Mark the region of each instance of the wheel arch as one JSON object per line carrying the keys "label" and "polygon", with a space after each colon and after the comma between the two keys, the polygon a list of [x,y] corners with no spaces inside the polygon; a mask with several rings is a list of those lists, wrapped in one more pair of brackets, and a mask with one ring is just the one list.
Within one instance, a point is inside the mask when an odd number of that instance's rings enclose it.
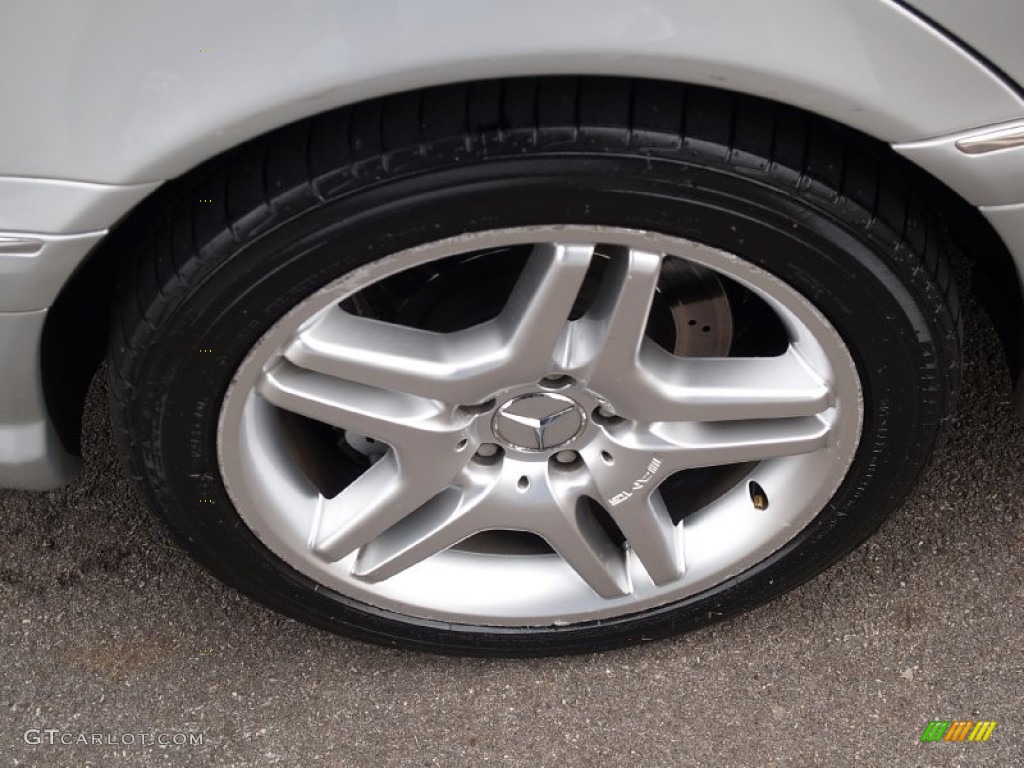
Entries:
{"label": "wheel arch", "polygon": [[[206,158],[164,184],[128,212],[91,251],[65,285],[48,312],[43,331],[41,364],[43,389],[48,410],[63,444],[74,454],[80,451],[81,426],[86,390],[106,351],[113,289],[125,259],[131,259],[133,239],[145,236],[156,220],[167,215],[211,173],[247,147],[326,113],[317,113],[280,127]],[[979,210],[939,180],[897,153],[886,143],[856,128],[787,103],[813,122],[855,132],[893,165],[930,205],[941,211],[958,243],[979,276],[976,287],[1001,336],[1011,371],[1016,375],[1024,358],[1024,306],[1017,267],[1005,244]],[[698,84],[671,82],[672,87],[714,90],[728,98],[741,97],[757,102],[759,98]],[[384,96],[330,111],[349,110],[380,103]],[[444,88],[468,86],[480,81],[438,86]],[[536,78],[509,78],[505,82],[522,82]],[[583,75],[580,80],[598,80],[596,76]]]}
{"label": "wheel arch", "polygon": [[[24,77],[0,82],[0,102],[5,106],[4,142],[0,142],[0,170],[11,176],[72,179],[121,185],[169,179],[248,139],[317,113],[398,92],[467,80],[544,75],[608,75],[675,80],[763,96],[829,117],[887,142],[913,141],[1021,117],[1024,104],[1015,89],[936,27],[894,0],[781,0],[775,3],[654,0],[625,4],[611,0],[529,0],[481,4],[456,0],[439,0],[428,7],[405,3],[354,4],[321,0],[140,3],[121,0],[100,4],[58,0],[4,11],[12,33],[0,51],[0,69],[22,72]],[[38,29],[51,33],[50,45],[39,46]],[[26,146],[47,146],[47,152],[24,152]],[[949,109],[949,93],[957,95],[957,109]]]}

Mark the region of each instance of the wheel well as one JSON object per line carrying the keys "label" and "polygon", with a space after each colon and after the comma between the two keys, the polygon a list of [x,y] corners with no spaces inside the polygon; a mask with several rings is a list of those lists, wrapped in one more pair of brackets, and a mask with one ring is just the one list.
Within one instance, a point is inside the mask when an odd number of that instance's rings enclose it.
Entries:
{"label": "wheel well", "polygon": [[219,157],[206,162],[178,178],[165,183],[125,215],[92,250],[65,284],[47,313],[41,341],[41,370],[43,391],[47,409],[58,435],[67,450],[76,455],[81,453],[82,420],[88,388],[107,352],[115,289],[126,261],[133,257],[133,244],[147,235],[153,225],[169,214],[192,185],[220,161]]}
{"label": "wheel well", "polygon": [[[170,215],[177,204],[208,176],[248,146],[266,141],[270,135],[294,129],[294,124],[256,138],[209,159],[175,179],[168,181],[119,221],[87,257],[65,285],[47,314],[42,341],[41,373],[46,404],[57,431],[69,452],[80,453],[82,417],[87,389],[106,352],[114,290],[127,260],[132,258],[135,243],[148,235],[159,220]],[[993,319],[1014,377],[1020,370],[1024,354],[1024,309],[1016,267],[1003,242],[981,213],[944,184],[893,151],[888,145],[826,118],[789,107],[781,107],[829,129],[855,135],[921,196],[928,207],[941,213],[973,276],[970,285]],[[715,92],[726,98],[744,99],[752,104],[765,103],[764,99],[698,86],[673,83],[673,87]],[[397,95],[339,108],[331,113],[362,109],[394,99]],[[580,77],[581,81],[601,80],[622,84],[622,78]],[[502,81],[520,85],[540,78],[518,78]],[[514,125],[495,125],[498,130],[510,129]]]}

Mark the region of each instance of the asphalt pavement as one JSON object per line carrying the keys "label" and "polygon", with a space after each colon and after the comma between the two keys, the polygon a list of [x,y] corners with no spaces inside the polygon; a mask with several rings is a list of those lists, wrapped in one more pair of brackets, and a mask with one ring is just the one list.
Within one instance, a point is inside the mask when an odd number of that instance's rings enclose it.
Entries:
{"label": "asphalt pavement", "polygon": [[[638,766],[1024,766],[1024,513],[1024,432],[1012,416],[1003,357],[984,316],[968,312],[968,357],[962,401],[946,444],[914,495],[867,544],[819,578],[759,610],[682,637],[600,655],[536,660],[455,659],[379,648],[316,631],[270,612],[216,582],[183,554],[137,497],[120,466],[109,430],[101,379],[93,383],[86,417],[85,471],[71,486],[49,493],[0,492],[0,765],[7,766]],[[997,721],[986,743],[920,742],[926,724],[933,720]]]}

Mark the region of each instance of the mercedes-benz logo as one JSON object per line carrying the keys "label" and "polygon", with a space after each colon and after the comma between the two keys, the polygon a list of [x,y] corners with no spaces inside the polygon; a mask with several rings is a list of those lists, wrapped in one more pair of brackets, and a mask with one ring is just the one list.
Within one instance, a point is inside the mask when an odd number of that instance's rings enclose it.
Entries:
{"label": "mercedes-benz logo", "polygon": [[524,451],[536,452],[553,450],[569,442],[581,433],[586,423],[586,417],[582,408],[572,398],[552,393],[530,393],[513,398],[500,407],[493,417],[492,428],[497,437],[512,447]]}

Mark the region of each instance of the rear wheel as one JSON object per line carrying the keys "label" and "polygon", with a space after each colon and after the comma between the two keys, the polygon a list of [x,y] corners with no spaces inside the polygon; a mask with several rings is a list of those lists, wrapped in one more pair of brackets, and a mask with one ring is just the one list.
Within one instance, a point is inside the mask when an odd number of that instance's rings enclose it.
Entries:
{"label": "rear wheel", "polygon": [[140,486],[193,553],[223,579],[289,615],[362,638],[450,652],[553,653],[608,647],[691,628],[762,602],[819,572],[869,535],[906,493],[928,458],[956,389],[959,348],[957,309],[937,235],[871,143],[774,105],[693,88],[623,81],[540,80],[497,83],[411,94],[326,115],[243,148],[194,190],[201,202],[183,205],[155,237],[124,288],[112,349],[112,412]]}

